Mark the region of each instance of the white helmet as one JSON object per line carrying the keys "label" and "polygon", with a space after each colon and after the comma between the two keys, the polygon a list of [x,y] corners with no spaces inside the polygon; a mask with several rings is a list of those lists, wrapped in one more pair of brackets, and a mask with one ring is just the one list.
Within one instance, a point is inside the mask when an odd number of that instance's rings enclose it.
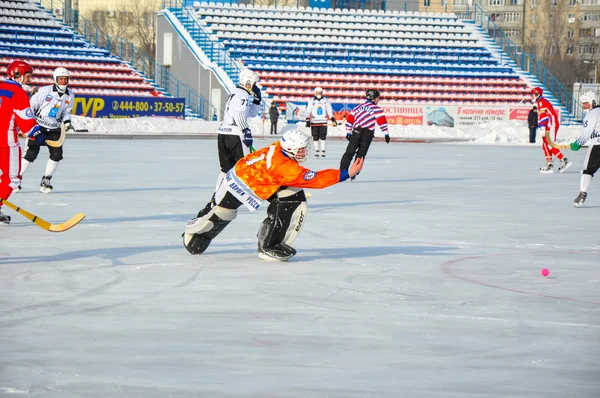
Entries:
{"label": "white helmet", "polygon": [[254,85],[255,84],[259,82],[259,78],[257,74],[251,70],[249,69],[245,69],[240,72],[239,77],[239,85],[245,88],[250,91]]}
{"label": "white helmet", "polygon": [[[315,87],[314,93],[315,97],[320,98],[323,96],[323,88],[319,87],[317,87],[316,89]],[[320,94],[320,95],[318,94],[319,92]]]}
{"label": "white helmet", "polygon": [[[63,92],[66,90],[70,77],[69,71],[67,69],[63,67],[59,67],[54,70],[53,75],[54,82],[57,86],[60,91]],[[60,77],[67,77],[68,81],[67,80],[67,85],[59,85],[58,82],[58,78]]]}
{"label": "white helmet", "polygon": [[587,91],[580,96],[580,100],[581,104],[588,103],[592,106],[592,102],[596,100],[594,93],[591,91]]}
{"label": "white helmet", "polygon": [[305,161],[309,157],[310,147],[311,138],[302,132],[297,130],[285,132],[280,140],[281,147],[284,152],[293,159],[300,163]]}

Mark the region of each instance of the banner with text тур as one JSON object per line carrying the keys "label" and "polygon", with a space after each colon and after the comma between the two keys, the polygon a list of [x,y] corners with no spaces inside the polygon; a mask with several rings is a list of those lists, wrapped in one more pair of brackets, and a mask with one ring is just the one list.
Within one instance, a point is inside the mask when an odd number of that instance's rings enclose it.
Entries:
{"label": "banner with text \u0442\u0443\u0440", "polygon": [[155,97],[139,97],[115,96],[76,95],[73,108],[74,115],[96,118],[124,118],[147,117],[167,117],[171,118],[184,119],[185,111],[185,98]]}

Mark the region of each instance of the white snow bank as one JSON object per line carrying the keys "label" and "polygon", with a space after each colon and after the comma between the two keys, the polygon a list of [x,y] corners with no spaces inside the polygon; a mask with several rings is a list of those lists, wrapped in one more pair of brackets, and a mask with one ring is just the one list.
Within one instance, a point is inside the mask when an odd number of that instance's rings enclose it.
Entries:
{"label": "white snow bank", "polygon": [[[528,145],[529,132],[526,123],[522,121],[505,121],[501,122],[492,122],[475,126],[456,128],[412,125],[408,126],[390,125],[389,130],[390,136],[394,138],[418,140],[469,140],[468,144],[503,145]],[[87,130],[87,133],[100,134],[130,135],[139,134],[173,135],[182,134],[215,135],[220,122],[169,119],[169,118],[148,117],[124,119],[97,119],[74,116],[73,122],[77,130]],[[579,135],[579,127],[573,126],[560,127],[557,142],[566,142],[571,141]],[[252,119],[250,124],[254,135],[258,137],[269,135],[269,122],[258,119]],[[287,124],[285,120],[280,120],[278,128],[280,133],[287,130],[297,128],[308,133],[309,129],[305,127],[302,122],[297,125]],[[329,127],[328,135],[342,137],[346,134],[344,126]],[[541,142],[542,130],[538,130],[537,137],[537,142]],[[375,136],[383,136],[378,130]]]}

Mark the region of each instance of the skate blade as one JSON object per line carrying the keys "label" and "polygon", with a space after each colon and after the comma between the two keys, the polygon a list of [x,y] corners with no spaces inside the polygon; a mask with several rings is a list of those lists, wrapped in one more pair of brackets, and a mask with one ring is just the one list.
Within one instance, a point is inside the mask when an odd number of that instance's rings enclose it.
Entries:
{"label": "skate blade", "polygon": [[554,173],[554,170],[539,170],[540,173],[545,174],[550,174]]}
{"label": "skate blade", "polygon": [[290,259],[288,258],[281,258],[273,257],[265,253],[260,252],[258,256],[260,260],[261,259],[266,261],[277,262],[286,262]]}
{"label": "skate blade", "polygon": [[584,202],[576,202],[575,204],[574,202],[574,207],[578,208],[582,207],[583,203]]}
{"label": "skate blade", "polygon": [[41,187],[40,186],[39,192],[47,194],[51,192],[52,190],[52,189]]}

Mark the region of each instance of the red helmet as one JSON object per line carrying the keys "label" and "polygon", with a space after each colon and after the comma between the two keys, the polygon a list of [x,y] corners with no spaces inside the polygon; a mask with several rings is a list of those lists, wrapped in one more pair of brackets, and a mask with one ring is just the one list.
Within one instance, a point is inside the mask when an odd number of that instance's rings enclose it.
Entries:
{"label": "red helmet", "polygon": [[538,87],[536,87],[532,89],[531,94],[533,94],[539,97],[540,96],[544,93],[543,92],[542,88]]}
{"label": "red helmet", "polygon": [[23,76],[27,73],[33,73],[33,69],[30,64],[24,61],[17,60],[10,63],[7,67],[7,74],[10,79],[18,78]]}

